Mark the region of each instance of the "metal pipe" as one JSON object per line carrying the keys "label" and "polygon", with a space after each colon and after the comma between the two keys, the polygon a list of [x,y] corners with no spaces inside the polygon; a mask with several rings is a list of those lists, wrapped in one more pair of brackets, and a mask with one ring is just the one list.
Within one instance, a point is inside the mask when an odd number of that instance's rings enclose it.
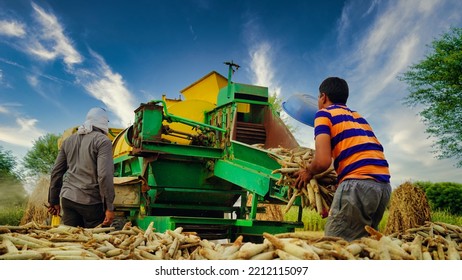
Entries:
{"label": "metal pipe", "polygon": [[202,129],[202,130],[206,130],[203,128],[206,128],[219,131],[224,133],[225,131],[226,133],[226,129],[198,122],[188,119],[170,114],[167,109],[167,107],[165,101],[161,100],[154,100],[149,102],[154,104],[158,103],[162,103],[163,104],[163,108],[164,114],[167,118],[167,120],[171,122],[174,121],[182,123],[189,125],[193,127],[198,127]]}

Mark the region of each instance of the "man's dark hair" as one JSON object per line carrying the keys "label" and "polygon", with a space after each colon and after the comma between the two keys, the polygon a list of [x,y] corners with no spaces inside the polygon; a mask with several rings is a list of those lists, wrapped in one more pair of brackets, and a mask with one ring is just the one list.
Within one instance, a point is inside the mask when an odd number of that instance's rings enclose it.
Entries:
{"label": "man's dark hair", "polygon": [[347,82],[343,79],[336,77],[330,77],[326,79],[320,84],[319,88],[319,92],[321,93],[325,93],[334,104],[346,104],[349,94],[349,90]]}

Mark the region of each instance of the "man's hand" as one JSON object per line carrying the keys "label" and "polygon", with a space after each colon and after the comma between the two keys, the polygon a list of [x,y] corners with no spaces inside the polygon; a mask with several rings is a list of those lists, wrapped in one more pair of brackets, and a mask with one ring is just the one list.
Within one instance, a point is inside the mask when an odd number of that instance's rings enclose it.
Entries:
{"label": "man's hand", "polygon": [[311,172],[309,166],[301,169],[293,174],[296,176],[297,176],[297,178],[295,182],[295,188],[299,190],[300,190],[306,186],[314,176]]}
{"label": "man's hand", "polygon": [[105,218],[102,224],[104,226],[110,226],[112,223],[115,217],[115,215],[114,211],[106,210],[105,213]]}
{"label": "man's hand", "polygon": [[59,204],[57,205],[51,205],[47,206],[48,210],[48,214],[49,213],[53,215],[59,215],[60,213],[60,206]]}

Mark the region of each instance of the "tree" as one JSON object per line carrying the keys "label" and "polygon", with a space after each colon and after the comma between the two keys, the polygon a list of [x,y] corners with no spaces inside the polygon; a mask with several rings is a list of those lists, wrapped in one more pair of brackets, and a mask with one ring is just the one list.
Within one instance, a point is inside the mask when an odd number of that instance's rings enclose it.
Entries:
{"label": "tree", "polygon": [[13,169],[17,166],[15,157],[12,155],[11,151],[4,151],[0,145],[0,206],[13,205],[18,205],[24,203],[26,197],[26,193],[24,189],[21,180],[21,176]]}
{"label": "tree", "polygon": [[456,159],[456,167],[462,167],[462,117],[462,28],[452,28],[450,32],[443,34],[440,39],[433,41],[431,46],[432,52],[426,56],[426,58],[418,63],[411,66],[409,70],[399,77],[400,80],[406,82],[410,93],[405,99],[405,104],[411,107],[421,105],[422,107],[420,114],[426,127],[426,133],[430,136],[434,136],[433,151],[438,159],[451,158]]}
{"label": "tree", "polygon": [[[268,102],[271,106],[273,110],[279,114],[281,113],[282,109],[282,100],[278,97],[276,93],[274,93],[269,95]],[[288,123],[286,118],[281,118],[284,123],[292,134],[296,130],[290,125]]]}
{"label": "tree", "polygon": [[269,95],[268,101],[271,105],[272,106],[274,111],[279,112],[277,113],[281,112],[282,108],[282,102],[280,98],[279,99],[276,93]]}
{"label": "tree", "polygon": [[0,146],[0,177],[4,179],[7,178],[17,180],[19,181],[20,176],[14,172],[14,168],[16,165],[16,160],[12,154],[11,151],[3,151],[3,147]]}
{"label": "tree", "polygon": [[58,153],[58,147],[57,143],[60,136],[54,134],[48,133],[45,135],[40,137],[34,141],[32,149],[28,151],[23,160],[24,162],[24,167],[29,170],[31,176],[32,175],[49,174],[53,166]]}
{"label": "tree", "polygon": [[419,181],[415,184],[424,190],[431,206],[432,210],[444,211],[448,211],[451,215],[462,215],[462,184],[451,182],[440,182],[434,183],[426,181],[426,182]]}

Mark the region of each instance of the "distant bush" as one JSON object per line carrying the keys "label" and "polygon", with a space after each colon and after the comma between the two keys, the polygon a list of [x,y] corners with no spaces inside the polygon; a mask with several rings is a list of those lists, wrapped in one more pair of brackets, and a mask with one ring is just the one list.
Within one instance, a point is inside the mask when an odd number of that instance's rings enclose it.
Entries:
{"label": "distant bush", "polygon": [[4,205],[0,207],[0,225],[5,225],[16,226],[20,225],[20,222],[23,216],[25,209],[25,205],[11,204],[9,205]]}
{"label": "distant bush", "polygon": [[421,182],[419,181],[414,183],[425,191],[430,206],[433,211],[446,211],[453,215],[462,215],[462,184],[447,182],[432,183],[430,182]]}
{"label": "distant bush", "polygon": [[446,211],[434,211],[436,212],[432,212],[432,216],[431,218],[432,222],[441,222],[453,225],[458,225],[458,226],[462,225],[462,216],[459,216],[451,214]]}
{"label": "distant bush", "polygon": [[27,194],[23,186],[21,179],[22,175],[18,172],[17,167],[18,166],[16,158],[13,156],[11,151],[5,150],[0,145],[0,206],[9,206],[22,205],[27,199]]}

